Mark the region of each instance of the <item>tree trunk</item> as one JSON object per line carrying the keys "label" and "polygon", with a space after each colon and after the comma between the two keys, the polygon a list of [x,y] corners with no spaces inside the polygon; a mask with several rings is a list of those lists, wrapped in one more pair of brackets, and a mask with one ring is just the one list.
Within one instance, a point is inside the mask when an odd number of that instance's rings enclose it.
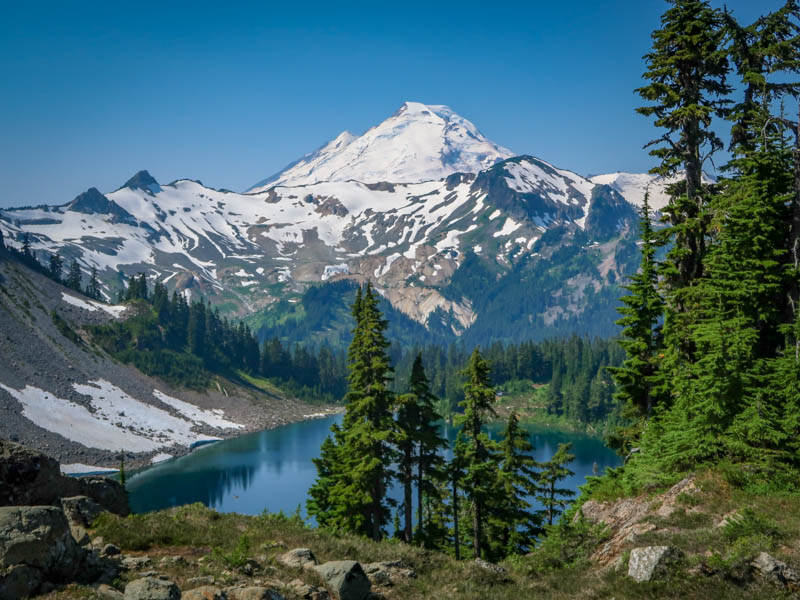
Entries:
{"label": "tree trunk", "polygon": [[474,505],[473,528],[473,536],[474,558],[481,558],[481,528],[482,508],[480,502],[475,502]]}
{"label": "tree trunk", "polygon": [[418,459],[417,487],[418,509],[417,513],[418,531],[421,541],[424,537],[423,508],[423,460],[422,451],[421,447]]}
{"label": "tree trunk", "polygon": [[413,509],[412,505],[413,489],[413,464],[412,466],[413,450],[412,446],[405,449],[404,484],[404,537],[407,544],[412,542],[413,529],[412,525],[413,521]]}
{"label": "tree trunk", "polygon": [[456,560],[460,560],[460,544],[459,521],[459,514],[458,491],[457,482],[454,474],[452,481],[453,507],[454,537],[454,542],[455,556]]}
{"label": "tree trunk", "polygon": [[[800,266],[800,107],[798,107],[798,119],[795,125],[796,129],[795,133],[796,137],[793,151],[794,173],[794,195],[792,205],[792,217],[790,239],[790,255],[792,259],[794,268],[797,271]],[[800,300],[800,291],[797,280],[795,279],[792,286],[791,297],[789,301],[792,309],[792,313],[791,317],[793,322],[795,313],[800,309],[797,305]],[[798,353],[798,343],[796,340],[796,356]]]}

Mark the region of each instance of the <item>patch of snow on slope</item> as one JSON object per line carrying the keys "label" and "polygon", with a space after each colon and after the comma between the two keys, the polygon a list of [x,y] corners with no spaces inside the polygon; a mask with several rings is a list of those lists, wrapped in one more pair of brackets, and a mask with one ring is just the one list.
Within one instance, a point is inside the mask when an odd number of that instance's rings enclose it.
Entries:
{"label": "patch of snow on slope", "polygon": [[349,274],[349,266],[345,263],[334,265],[329,265],[324,267],[324,270],[321,276],[321,280],[325,281],[336,275],[345,274]]}
{"label": "patch of snow on slope", "polygon": [[[85,446],[115,451],[149,452],[177,444],[189,447],[199,441],[215,440],[219,438],[193,432],[194,423],[174,416],[163,410],[136,400],[119,388],[104,380],[97,380],[84,384],[72,384],[78,393],[89,397],[93,411],[89,411],[85,406],[56,396],[41,389],[28,385],[20,391],[1,384],[0,386],[23,406],[22,414],[37,426]],[[213,417],[201,415],[209,420]]]}
{"label": "patch of snow on slope", "polygon": [[68,464],[60,464],[60,470],[62,474],[70,475],[77,474],[102,473],[114,473],[118,471],[118,469],[89,465],[81,463],[72,463]]}
{"label": "patch of snow on slope", "polygon": [[101,310],[117,318],[125,311],[127,307],[123,305],[105,305],[105,304],[93,301],[85,301],[70,295],[62,291],[62,298],[66,303],[79,308],[93,312],[99,310]]}
{"label": "patch of snow on slope", "polygon": [[196,423],[203,423],[215,428],[224,429],[240,429],[245,426],[223,418],[222,411],[204,410],[192,404],[170,396],[155,388],[153,394],[157,399],[178,411],[185,417]]}
{"label": "patch of snow on slope", "polygon": [[509,217],[507,217],[505,222],[501,230],[494,233],[493,236],[494,238],[508,236],[522,225]]}

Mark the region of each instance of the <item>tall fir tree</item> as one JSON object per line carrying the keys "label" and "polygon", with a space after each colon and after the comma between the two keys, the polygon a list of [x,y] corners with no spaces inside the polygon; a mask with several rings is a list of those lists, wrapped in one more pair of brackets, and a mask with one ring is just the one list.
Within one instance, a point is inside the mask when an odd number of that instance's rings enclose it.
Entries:
{"label": "tall fir tree", "polygon": [[443,451],[447,446],[447,442],[441,435],[439,422],[442,418],[435,408],[439,401],[431,391],[430,384],[423,365],[421,353],[418,353],[414,360],[409,381],[409,389],[416,399],[417,422],[415,434],[417,449],[416,463],[417,469],[416,479],[418,508],[417,533],[422,542],[435,545],[439,534],[432,531],[430,536],[426,534],[426,526],[423,515],[423,508],[426,499],[431,506],[441,504],[441,482],[445,479]]}
{"label": "tall fir tree", "polygon": [[59,252],[50,255],[48,271],[49,271],[49,275],[55,282],[61,283],[62,279],[63,262]]}
{"label": "tall fir tree", "polygon": [[572,443],[561,443],[550,460],[542,464],[539,474],[540,485],[537,499],[543,507],[543,513],[549,525],[553,525],[558,516],[565,510],[570,498],[574,496],[575,492],[569,488],[559,487],[559,483],[566,478],[575,475],[568,466],[576,457],[570,453]]}
{"label": "tall fir tree", "polygon": [[70,264],[67,277],[65,283],[66,286],[76,291],[81,292],[82,290],[82,273],[77,260],[73,260]]}
{"label": "tall fir tree", "polygon": [[86,292],[87,296],[95,300],[101,300],[100,283],[99,284],[98,272],[96,266],[92,266],[89,281],[87,285]]}
{"label": "tall fir tree", "polygon": [[512,410],[501,435],[502,439],[500,445],[502,456],[502,464],[500,470],[500,476],[503,493],[497,496],[496,507],[491,517],[492,529],[496,532],[492,537],[495,545],[494,556],[499,558],[509,554],[523,555],[532,548],[537,537],[543,532],[541,515],[533,511],[529,498],[534,498],[540,490],[539,475],[537,470],[540,466],[532,456],[533,447],[525,433],[520,427],[517,415]]}
{"label": "tall fir tree", "polygon": [[654,406],[668,398],[666,379],[660,367],[661,339],[661,320],[665,306],[658,290],[657,264],[655,258],[656,251],[649,207],[649,193],[646,191],[641,213],[640,225],[641,259],[639,271],[631,277],[630,283],[624,286],[629,294],[621,298],[622,306],[618,309],[622,317],[617,323],[622,328],[622,337],[619,343],[626,353],[626,358],[621,366],[608,368],[618,386],[613,398],[622,405],[629,424],[612,435],[612,442],[623,454],[627,454],[640,435],[646,421],[652,414]]}
{"label": "tall fir tree", "polygon": [[486,522],[489,517],[488,511],[498,492],[498,453],[496,443],[491,440],[482,428],[489,418],[496,415],[493,405],[495,398],[495,392],[490,380],[491,367],[481,354],[479,349],[475,348],[464,372],[464,399],[460,404],[464,411],[455,421],[463,427],[459,433],[465,444],[465,472],[462,485],[466,496],[469,500],[473,520],[472,527],[472,542],[474,558],[482,558],[487,544],[486,533]]}
{"label": "tall fir tree", "polygon": [[344,475],[337,480],[330,492],[333,520],[339,528],[365,535],[375,540],[382,539],[391,514],[390,506],[394,502],[386,495],[394,473],[392,468],[394,423],[392,411],[394,404],[393,395],[388,385],[391,380],[391,368],[387,351],[389,344],[385,337],[387,324],[378,307],[378,299],[368,283],[362,294],[358,293],[352,309],[356,324],[348,356],[349,364],[348,391],[345,398],[346,406],[338,454]]}

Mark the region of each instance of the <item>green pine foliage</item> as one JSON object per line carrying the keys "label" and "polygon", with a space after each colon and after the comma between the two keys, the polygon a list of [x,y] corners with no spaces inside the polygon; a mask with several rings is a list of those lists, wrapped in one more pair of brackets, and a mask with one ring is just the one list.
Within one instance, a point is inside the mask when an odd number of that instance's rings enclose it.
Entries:
{"label": "green pine foliage", "polygon": [[[673,245],[665,261],[658,269],[661,279],[653,277],[651,233],[643,226],[641,271],[631,282],[623,311],[625,363],[613,372],[619,387],[618,398],[633,407],[648,392],[664,390],[651,410],[637,412],[642,422],[620,446],[628,454],[635,442],[639,447],[622,472],[621,482],[632,489],[670,481],[702,464],[738,464],[748,483],[762,488],[796,487],[800,457],[797,434],[800,429],[800,395],[798,391],[798,351],[800,236],[800,139],[796,123],[783,116],[783,100],[800,95],[800,11],[795,0],[748,26],[739,25],[732,14],[715,12],[705,2],[674,0],[654,38],[653,51],[648,57],[652,82],[643,95],[661,108],[641,111],[657,115],[656,125],[667,130],[663,139],[674,152],[662,146],[660,173],[667,174],[684,169],[686,186],[673,186],[667,212],[671,224],[661,231],[660,239]],[[702,133],[714,114],[730,120],[732,158],[725,167],[727,177],[711,188],[692,187],[691,174],[697,169],[698,152],[686,152],[693,138],[695,148],[717,149],[718,141]],[[738,100],[722,97],[730,92],[722,83],[729,63],[734,67],[742,93]],[[675,78],[688,64],[697,70],[680,85]],[[648,357],[656,356],[657,377],[645,369]],[[701,127],[692,139],[686,127],[694,118]],[[663,336],[652,336],[663,318]],[[660,314],[656,310],[659,296],[664,299]],[[726,101],[733,105],[729,112],[722,110]],[[704,93],[707,101],[699,102],[697,93]]]}
{"label": "green pine foliage", "polygon": [[502,490],[499,509],[492,515],[491,526],[495,533],[491,537],[494,547],[494,556],[522,555],[528,552],[534,545],[537,538],[543,533],[541,512],[532,510],[531,499],[536,497],[540,490],[540,466],[532,457],[533,447],[520,427],[516,414],[512,412],[501,435],[502,439],[500,446],[502,460],[500,475]]}
{"label": "green pine foliage", "polygon": [[614,399],[621,405],[627,424],[611,436],[611,444],[626,455],[640,437],[645,420],[652,415],[654,407],[661,403],[669,395],[664,388],[663,372],[660,367],[661,339],[661,321],[664,309],[664,303],[658,290],[658,277],[655,256],[656,252],[647,193],[643,205],[640,226],[641,246],[641,267],[625,288],[630,294],[621,299],[622,305],[619,311],[623,317],[616,323],[623,328],[620,345],[626,353],[626,358],[621,366],[608,368],[618,386]]}
{"label": "green pine foliage", "polygon": [[496,443],[488,437],[483,427],[490,418],[496,415],[493,405],[495,398],[495,392],[490,380],[491,367],[476,347],[471,356],[464,372],[464,399],[460,404],[463,409],[463,414],[456,417],[456,423],[462,427],[458,435],[464,441],[464,471],[462,486],[465,496],[469,502],[472,516],[472,547],[474,558],[482,558],[488,549],[488,539],[487,522],[490,516],[491,507],[496,500],[499,478],[499,450]]}
{"label": "green pine foliage", "polygon": [[570,452],[572,443],[561,443],[551,459],[542,465],[539,475],[539,491],[537,498],[543,508],[543,515],[550,527],[569,504],[569,499],[575,495],[574,490],[559,487],[559,482],[564,479],[575,474],[567,467],[575,458]]}
{"label": "green pine foliage", "polygon": [[386,350],[389,344],[384,335],[387,323],[378,309],[376,294],[368,283],[362,295],[358,293],[352,310],[356,325],[348,356],[349,367],[348,390],[345,398],[346,408],[337,453],[339,474],[331,489],[332,524],[343,530],[362,534],[375,540],[383,539],[391,514],[391,501],[387,496],[388,487],[394,474],[392,464],[395,455],[393,446],[395,429],[393,417],[394,396],[388,385],[391,379],[391,368]]}

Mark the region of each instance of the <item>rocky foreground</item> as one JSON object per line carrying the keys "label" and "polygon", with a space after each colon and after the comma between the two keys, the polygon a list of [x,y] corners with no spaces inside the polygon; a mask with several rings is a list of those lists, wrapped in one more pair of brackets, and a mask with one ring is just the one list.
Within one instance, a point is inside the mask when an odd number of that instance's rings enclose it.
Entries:
{"label": "rocky foreground", "polygon": [[128,515],[124,492],[117,482],[102,478],[67,478],[60,475],[57,462],[16,444],[0,443],[0,600],[34,597],[51,599],[204,600],[339,600],[451,598],[455,600],[546,598],[654,598],[751,599],[800,597],[800,495],[755,493],[737,487],[729,473],[713,470],[689,476],[667,489],[624,498],[599,489],[527,555],[509,559],[498,565],[472,560],[457,561],[444,552],[429,550],[392,540],[376,543],[362,538],[310,529],[299,517],[267,514],[257,517],[219,513],[197,504],[141,515]]}

